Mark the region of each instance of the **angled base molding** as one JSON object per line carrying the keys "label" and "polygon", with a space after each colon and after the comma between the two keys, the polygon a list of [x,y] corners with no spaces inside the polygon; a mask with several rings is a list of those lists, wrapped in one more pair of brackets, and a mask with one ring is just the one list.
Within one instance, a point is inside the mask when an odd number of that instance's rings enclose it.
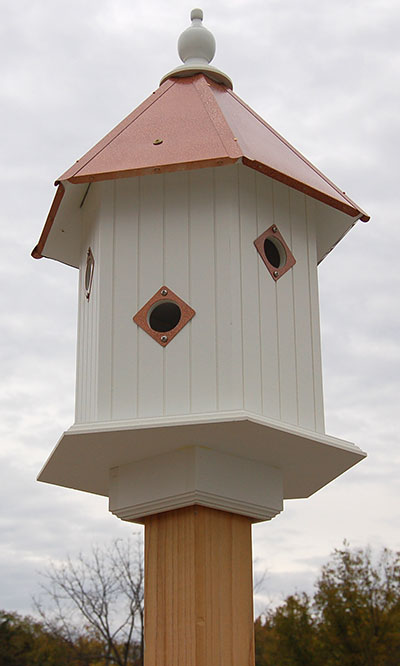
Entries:
{"label": "angled base molding", "polygon": [[268,520],[276,516],[283,508],[283,488],[281,471],[260,462],[226,454],[204,447],[197,446],[179,449],[132,463],[112,468],[110,472],[109,495],[109,510],[123,520],[140,523],[145,516],[194,505],[199,505],[248,516],[255,522]]}

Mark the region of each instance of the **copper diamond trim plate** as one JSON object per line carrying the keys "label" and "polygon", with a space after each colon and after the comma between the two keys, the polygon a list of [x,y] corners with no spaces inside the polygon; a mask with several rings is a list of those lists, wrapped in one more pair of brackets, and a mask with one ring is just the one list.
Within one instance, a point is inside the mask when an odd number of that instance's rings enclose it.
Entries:
{"label": "copper diamond trim plate", "polygon": [[[271,225],[268,229],[259,236],[254,242],[256,249],[267,268],[273,279],[276,281],[295,265],[296,261],[290,249],[278,229],[276,225]],[[269,262],[264,250],[264,245],[267,238],[271,238],[272,242],[275,238],[280,243],[284,250],[286,255],[286,260],[284,264],[278,267],[273,265]]]}
{"label": "copper diamond trim plate", "polygon": [[[193,317],[197,313],[193,309],[167,286],[163,284],[145,305],[134,315],[133,320],[137,325],[163,347],[166,347],[171,341]],[[176,304],[180,308],[181,314],[178,324],[169,331],[163,332],[157,331],[152,328],[149,323],[149,317],[154,307],[163,301]]]}

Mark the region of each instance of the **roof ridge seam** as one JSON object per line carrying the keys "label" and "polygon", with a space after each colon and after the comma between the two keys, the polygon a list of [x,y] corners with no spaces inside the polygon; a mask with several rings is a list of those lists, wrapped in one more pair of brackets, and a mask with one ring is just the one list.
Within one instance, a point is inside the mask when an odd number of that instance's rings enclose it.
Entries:
{"label": "roof ridge seam", "polygon": [[[136,115],[127,123],[121,128],[119,132],[115,134],[95,153],[88,158],[86,162],[79,166],[79,169],[69,176],[66,180],[77,176],[81,170],[85,167],[105,149],[123,132],[144,113],[166,93],[175,83],[169,79],[168,84],[162,92],[157,95],[157,92],[159,92],[160,88],[156,91],[143,102],[141,106],[148,101],[150,102],[143,108],[141,112]],[[118,123],[116,127],[132,116],[137,109],[134,110]],[[91,150],[95,149],[96,145],[100,144],[106,137],[112,134],[116,128],[114,128],[109,133],[94,146]],[[55,182],[61,182],[62,176]],[[153,94],[157,96],[153,98]],[[68,169],[66,173],[71,170]]]}
{"label": "roof ridge seam", "polygon": [[358,211],[365,214],[365,212],[332,181],[290,143],[278,132],[231,90],[226,90],[231,95],[262,124],[266,127],[288,148],[329,185],[343,198]]}
{"label": "roof ridge seam", "polygon": [[[204,97],[213,102],[217,110],[219,117],[228,133],[231,135],[231,139],[233,142],[235,138],[231,128],[227,122],[223,113],[216,99],[211,91],[203,87],[200,92],[197,84],[201,79],[196,77],[193,82],[193,85],[210,120],[225,150],[230,158],[237,159],[243,157],[243,150],[232,151],[231,146],[227,146],[222,133],[209,112],[209,110],[204,102]],[[204,80],[207,75],[202,74],[201,76]],[[207,87],[213,87],[206,82]],[[236,145],[239,149],[238,141]]]}

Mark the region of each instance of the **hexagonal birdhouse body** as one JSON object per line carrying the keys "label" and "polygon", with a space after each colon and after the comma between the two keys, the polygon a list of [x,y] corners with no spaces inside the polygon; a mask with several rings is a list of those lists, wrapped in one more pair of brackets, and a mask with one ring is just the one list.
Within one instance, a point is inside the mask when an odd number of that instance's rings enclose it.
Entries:
{"label": "hexagonal birdhouse body", "polygon": [[76,407],[76,422],[63,436],[41,473],[40,480],[110,496],[110,509],[125,520],[138,520],[153,513],[195,504],[246,514],[255,520],[269,519],[281,510],[283,498],[308,496],[365,456],[357,446],[325,435],[322,389],[317,265],[359,218],[368,219],[361,210],[250,109],[229,88],[230,79],[217,70],[192,66],[172,72],[156,92],[60,178],[56,197],[34,256],[47,256],[78,267],[80,272]]}
{"label": "hexagonal birdhouse body", "polygon": [[[231,166],[116,180],[92,184],[82,208],[82,231],[76,414],[76,423],[111,422],[134,419],[243,410],[323,433],[323,412],[320,363],[315,210],[305,195],[237,163]],[[160,293],[163,286],[171,290],[194,310],[196,314],[165,348],[133,321],[133,315],[155,294]],[[278,281],[273,280],[253,243],[263,232],[275,223],[297,259],[295,266]],[[88,299],[85,287],[87,257],[89,248],[94,260],[93,278]],[[155,332],[161,338],[170,332]]]}

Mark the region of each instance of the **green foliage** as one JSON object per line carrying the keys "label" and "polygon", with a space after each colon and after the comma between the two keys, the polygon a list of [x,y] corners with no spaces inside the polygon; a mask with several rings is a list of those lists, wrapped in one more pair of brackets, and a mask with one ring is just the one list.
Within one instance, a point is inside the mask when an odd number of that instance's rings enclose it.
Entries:
{"label": "green foliage", "polygon": [[64,646],[59,644],[57,640],[44,630],[41,624],[28,617],[22,617],[15,613],[0,611],[0,666],[63,666],[71,663],[66,655]]}
{"label": "green foliage", "polygon": [[[117,663],[114,659],[108,660],[105,656],[104,644],[100,641],[89,637],[83,627],[81,634],[73,642],[69,642],[59,635],[53,633],[46,628],[44,624],[29,617],[22,617],[16,613],[0,611],[0,666],[106,666]],[[128,666],[138,666],[141,662],[140,645],[131,645],[131,658],[126,662]],[[120,649],[124,650],[124,645],[120,645]]]}
{"label": "green foliage", "polygon": [[356,666],[397,666],[400,662],[400,553],[393,554],[385,548],[378,561],[374,564],[369,549],[350,551],[346,545],[342,550],[335,550],[331,561],[322,570],[315,596],[315,607],[319,616],[319,638],[326,665],[337,664]]}
{"label": "green foliage", "polygon": [[400,554],[384,549],[375,562],[369,549],[351,550],[346,542],[343,548],[335,550],[330,561],[323,568],[312,601],[306,594],[289,596],[282,605],[266,614],[264,621],[259,618],[255,625],[256,647],[256,666],[398,666],[400,662]]}

